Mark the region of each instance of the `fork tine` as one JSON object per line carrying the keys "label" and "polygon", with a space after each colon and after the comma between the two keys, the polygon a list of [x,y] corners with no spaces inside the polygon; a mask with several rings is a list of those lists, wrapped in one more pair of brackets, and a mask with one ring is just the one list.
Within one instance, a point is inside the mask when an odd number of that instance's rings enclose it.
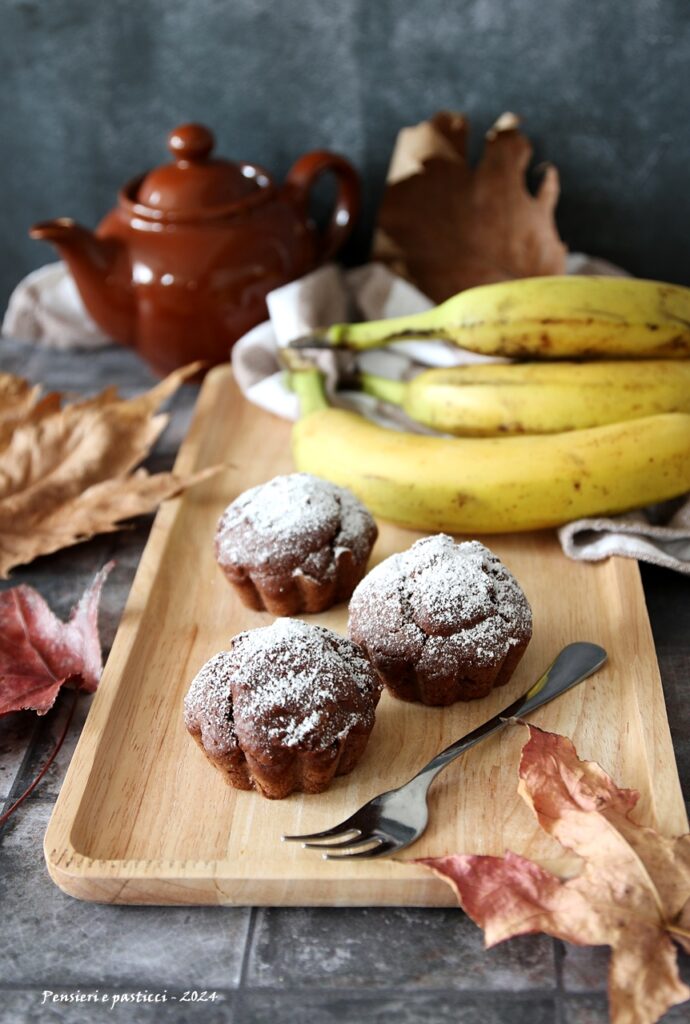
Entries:
{"label": "fork tine", "polygon": [[297,835],[284,835],[281,837],[282,841],[292,841],[303,842],[311,840],[334,838],[339,838],[352,833],[356,839],[361,834],[361,830],[353,827],[346,827],[347,822],[343,822],[338,825],[330,829],[311,834]]}
{"label": "fork tine", "polygon": [[302,844],[304,848],[315,849],[325,851],[358,847],[368,844],[378,838],[370,834],[363,837],[361,833],[348,839],[337,842],[307,842]]}
{"label": "fork tine", "polygon": [[335,854],[323,853],[323,858],[329,860],[362,859],[382,856],[396,849],[396,844],[389,840],[378,839],[378,846],[376,846],[352,853],[346,852],[339,854]]}

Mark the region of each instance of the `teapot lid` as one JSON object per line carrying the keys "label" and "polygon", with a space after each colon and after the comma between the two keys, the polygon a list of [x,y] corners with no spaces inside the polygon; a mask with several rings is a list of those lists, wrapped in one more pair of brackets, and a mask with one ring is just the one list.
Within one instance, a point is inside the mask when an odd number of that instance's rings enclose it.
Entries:
{"label": "teapot lid", "polygon": [[271,183],[264,174],[257,176],[257,168],[211,157],[215,141],[212,132],[201,124],[188,123],[177,127],[168,136],[168,147],[175,161],[161,166],[144,175],[137,190],[136,201],[151,209],[166,213],[212,212],[213,208],[227,206]]}

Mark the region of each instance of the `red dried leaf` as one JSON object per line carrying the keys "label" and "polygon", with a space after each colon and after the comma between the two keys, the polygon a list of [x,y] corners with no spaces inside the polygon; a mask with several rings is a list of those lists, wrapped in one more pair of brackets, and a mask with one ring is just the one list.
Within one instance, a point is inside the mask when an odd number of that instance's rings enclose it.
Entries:
{"label": "red dried leaf", "polygon": [[669,839],[629,818],[640,794],[618,787],[598,764],[580,760],[570,739],[529,726],[530,737],[521,754],[519,792],[533,810],[542,828],[583,860],[583,869],[577,877],[565,881],[533,862],[509,852],[505,857],[458,855],[420,860],[452,886],[462,907],[485,932],[487,947],[519,934],[542,932],[575,944],[610,945],[612,952],[609,980],[611,1019],[618,1024],[653,1024],[669,1007],[690,999],[690,989],[679,979],[674,942],[690,952],[690,834]]}
{"label": "red dried leaf", "polygon": [[58,619],[38,592],[24,584],[0,593],[0,716],[16,710],[32,709],[43,715],[53,706],[61,685],[79,680],[79,688],[87,692],[96,690],[102,671],[102,658],[97,619],[102,587],[114,564],[110,562],[100,570],[71,613],[68,622],[64,623]]}

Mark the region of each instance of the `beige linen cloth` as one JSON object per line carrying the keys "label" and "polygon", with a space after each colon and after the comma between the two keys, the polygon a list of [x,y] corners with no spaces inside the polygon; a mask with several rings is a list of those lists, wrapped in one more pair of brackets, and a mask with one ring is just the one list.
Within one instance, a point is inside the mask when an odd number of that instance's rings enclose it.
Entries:
{"label": "beige linen cloth", "polygon": [[85,310],[74,281],[63,262],[59,261],[38,268],[22,280],[13,291],[2,324],[2,335],[35,342],[43,347],[61,350],[78,349],[95,349],[110,344],[110,340],[94,322]]}
{"label": "beige linen cloth", "polygon": [[[277,350],[296,338],[310,333],[314,328],[352,318],[369,319],[412,314],[430,308],[431,302],[409,283],[379,264],[371,264],[345,273],[331,264],[268,294],[269,319],[246,334],[232,349],[232,363],[239,386],[249,400],[283,418],[297,418],[297,399],[286,387]],[[690,495],[682,500],[609,518],[581,519],[561,527],[558,534],[564,552],[572,559],[598,561],[614,555],[634,558],[690,574]],[[109,342],[87,315],[65,265],[57,262],[30,274],[14,292],[3,323],[3,334],[58,348],[96,348]],[[399,411],[357,391],[347,390],[347,379],[357,367],[391,377],[408,379],[425,367],[454,365],[488,360],[439,341],[405,340],[382,350],[349,357],[326,353],[319,357],[336,404],[354,409],[393,429],[422,430]],[[569,273],[620,274],[617,267],[575,253],[569,257]]]}

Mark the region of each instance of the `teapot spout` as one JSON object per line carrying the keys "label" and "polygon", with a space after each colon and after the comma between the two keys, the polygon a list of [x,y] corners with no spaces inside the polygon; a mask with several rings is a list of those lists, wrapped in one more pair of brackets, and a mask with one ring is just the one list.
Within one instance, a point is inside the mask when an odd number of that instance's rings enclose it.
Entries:
{"label": "teapot spout", "polygon": [[92,236],[89,231],[70,218],[57,218],[52,220],[41,222],[32,226],[29,231],[30,237],[37,240],[47,241],[57,245],[74,241],[81,236]]}
{"label": "teapot spout", "polygon": [[135,323],[134,300],[126,248],[122,242],[114,238],[102,238],[68,217],[37,223],[29,230],[30,237],[53,244],[67,264],[86,308],[95,321],[110,337],[125,344],[133,344]]}

